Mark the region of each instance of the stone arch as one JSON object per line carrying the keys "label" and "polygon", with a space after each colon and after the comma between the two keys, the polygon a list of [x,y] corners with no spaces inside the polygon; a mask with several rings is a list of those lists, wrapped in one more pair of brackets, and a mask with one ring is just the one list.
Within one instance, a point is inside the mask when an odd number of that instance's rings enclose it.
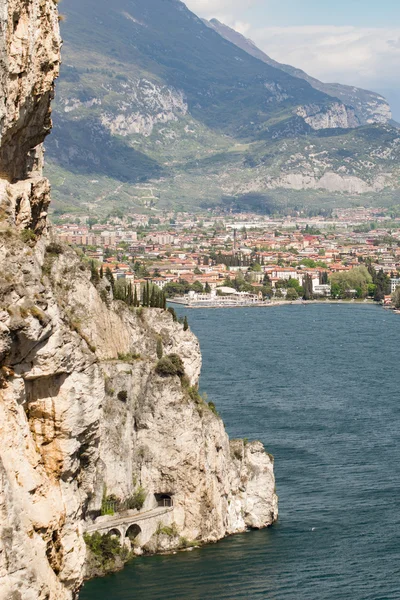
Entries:
{"label": "stone arch", "polygon": [[125,534],[125,538],[130,538],[128,539],[132,542],[140,535],[142,531],[139,525],[135,524],[131,524],[127,529]]}
{"label": "stone arch", "polygon": [[108,535],[113,536],[120,538],[122,537],[122,533],[121,533],[120,529],[116,528],[111,528],[107,533]]}

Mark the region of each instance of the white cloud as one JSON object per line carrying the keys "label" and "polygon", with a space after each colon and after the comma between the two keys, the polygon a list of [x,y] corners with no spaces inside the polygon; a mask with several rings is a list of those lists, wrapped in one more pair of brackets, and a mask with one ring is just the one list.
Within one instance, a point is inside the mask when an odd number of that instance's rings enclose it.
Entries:
{"label": "white cloud", "polygon": [[303,69],[312,75],[324,81],[333,81],[378,89],[386,88],[391,85],[397,88],[398,74],[400,67],[400,28],[372,28],[312,26],[308,27],[282,27],[251,29],[248,34],[258,46],[274,59]]}
{"label": "white cloud", "polygon": [[262,2],[264,0],[184,0],[187,7],[197,15],[207,19],[216,18],[225,24],[245,35],[250,31],[250,24],[239,17],[244,15],[248,9]]}
{"label": "white cloud", "polygon": [[197,15],[208,18],[216,17],[218,15],[227,14],[234,15],[243,11],[260,1],[261,0],[184,0],[189,9],[196,13]]}

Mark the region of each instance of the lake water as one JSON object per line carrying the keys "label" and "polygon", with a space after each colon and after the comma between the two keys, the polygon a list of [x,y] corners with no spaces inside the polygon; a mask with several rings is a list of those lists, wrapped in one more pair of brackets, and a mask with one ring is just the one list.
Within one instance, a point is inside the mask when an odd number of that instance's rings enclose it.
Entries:
{"label": "lake water", "polygon": [[200,340],[204,359],[201,387],[216,404],[231,436],[262,440],[268,451],[274,454],[280,513],[279,523],[271,529],[238,535],[206,548],[170,556],[142,557],[131,562],[121,573],[87,583],[79,600],[228,600],[245,599],[300,600],[400,600],[400,386],[399,381],[400,317],[373,305],[320,305],[188,311],[189,323]]}

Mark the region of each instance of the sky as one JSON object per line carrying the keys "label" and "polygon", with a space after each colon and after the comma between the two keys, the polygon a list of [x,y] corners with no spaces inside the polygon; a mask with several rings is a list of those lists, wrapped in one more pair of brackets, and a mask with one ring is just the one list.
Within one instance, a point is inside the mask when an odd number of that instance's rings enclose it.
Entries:
{"label": "sky", "polygon": [[385,95],[391,103],[395,118],[400,121],[400,0],[323,0],[185,0],[188,7],[201,17],[210,18],[215,17],[253,40],[263,51],[276,60],[301,68],[324,82],[337,82],[366,88]]}

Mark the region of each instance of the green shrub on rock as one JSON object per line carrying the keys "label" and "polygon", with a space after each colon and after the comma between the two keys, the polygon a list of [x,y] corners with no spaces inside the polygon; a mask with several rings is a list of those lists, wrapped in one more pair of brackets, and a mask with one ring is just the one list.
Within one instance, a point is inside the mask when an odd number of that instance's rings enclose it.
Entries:
{"label": "green shrub on rock", "polygon": [[103,535],[98,532],[96,532],[91,535],[84,533],[84,539],[87,546],[90,550],[102,563],[113,559],[120,554],[121,550],[120,542],[118,538],[108,534]]}
{"label": "green shrub on rock", "polygon": [[24,243],[32,243],[36,242],[37,238],[37,237],[33,230],[29,229],[24,229],[21,233],[21,238]]}
{"label": "green shrub on rock", "polygon": [[172,354],[168,355],[168,357],[171,362],[172,362],[176,369],[176,373],[179,377],[183,377],[185,374],[184,365],[182,360],[180,356],[176,354]]}
{"label": "green shrub on rock", "polygon": [[157,374],[163,377],[167,377],[178,376],[183,379],[185,372],[183,362],[181,358],[176,354],[170,354],[160,359],[157,364],[156,369]]}
{"label": "green shrub on rock", "polygon": [[174,365],[167,356],[160,359],[157,364],[156,369],[157,374],[163,377],[175,376],[176,374],[176,369]]}
{"label": "green shrub on rock", "polygon": [[147,496],[146,492],[142,486],[139,486],[139,487],[133,495],[126,501],[126,505],[128,509],[134,509],[141,510],[143,506]]}
{"label": "green shrub on rock", "polygon": [[61,244],[55,242],[51,242],[46,248],[46,252],[50,254],[59,255],[63,253],[63,248]]}

